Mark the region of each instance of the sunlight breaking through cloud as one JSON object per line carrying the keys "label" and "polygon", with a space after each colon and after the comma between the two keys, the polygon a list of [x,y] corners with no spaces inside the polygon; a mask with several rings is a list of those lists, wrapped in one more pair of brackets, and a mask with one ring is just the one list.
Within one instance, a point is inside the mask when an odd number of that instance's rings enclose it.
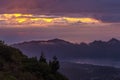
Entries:
{"label": "sunlight breaking through cloud", "polygon": [[74,24],[78,23],[76,24],[85,23],[89,24],[93,23],[98,24],[96,23],[101,23],[101,21],[90,17],[70,17],[60,16],[46,15],[37,15],[33,14],[35,15],[31,14],[25,14],[16,13],[12,14],[0,14],[0,24],[3,25],[26,25],[24,24],[31,25],[39,25],[37,26],[42,25],[46,25],[44,26],[53,25],[58,25],[63,24],[61,25],[68,24]]}

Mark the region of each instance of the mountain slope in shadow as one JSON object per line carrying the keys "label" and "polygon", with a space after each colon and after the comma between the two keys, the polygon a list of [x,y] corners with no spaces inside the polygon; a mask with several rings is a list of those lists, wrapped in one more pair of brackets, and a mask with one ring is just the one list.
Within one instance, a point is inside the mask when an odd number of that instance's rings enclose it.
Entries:
{"label": "mountain slope in shadow", "polygon": [[111,40],[104,42],[106,41],[94,41],[88,44],[84,43],[78,44],[70,43],[70,42],[59,39],[55,39],[46,41],[34,41],[19,43],[11,45],[12,46],[21,50],[25,54],[29,56],[37,56],[39,57],[41,53],[41,51],[43,51],[47,54],[46,55],[48,58],[53,56],[55,55],[59,57],[61,59],[77,59],[82,58],[86,59],[84,58],[91,59],[107,59],[120,60],[120,41],[114,38],[111,39]]}

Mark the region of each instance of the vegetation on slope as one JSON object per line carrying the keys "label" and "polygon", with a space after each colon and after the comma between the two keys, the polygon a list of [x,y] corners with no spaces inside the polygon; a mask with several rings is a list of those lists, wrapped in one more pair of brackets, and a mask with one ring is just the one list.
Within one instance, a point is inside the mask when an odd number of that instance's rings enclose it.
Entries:
{"label": "vegetation on slope", "polygon": [[29,58],[23,54],[22,53],[22,52],[15,48],[8,46],[2,41],[0,41],[0,80],[68,80],[67,78],[58,72],[59,66],[60,68],[59,61],[58,62],[57,57],[53,57],[53,60],[48,63],[43,53],[41,55],[39,60],[35,57]]}

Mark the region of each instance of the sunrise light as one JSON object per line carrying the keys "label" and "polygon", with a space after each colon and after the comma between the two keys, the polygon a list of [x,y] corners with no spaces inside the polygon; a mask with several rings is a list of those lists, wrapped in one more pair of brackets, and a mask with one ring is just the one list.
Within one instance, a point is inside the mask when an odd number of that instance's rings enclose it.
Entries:
{"label": "sunrise light", "polygon": [[27,14],[16,13],[12,14],[0,14],[0,22],[2,22],[4,24],[12,24],[17,25],[22,24],[20,25],[29,24],[27,25],[35,24],[39,25],[42,24],[46,25],[51,24],[58,24],[58,25],[62,23],[70,24],[73,23],[89,23],[87,24],[96,23],[101,23],[101,21],[93,18],[87,17],[76,17],[78,18],[74,17],[66,17],[62,16],[64,17],[59,16],[55,16],[55,17],[48,15],[50,16],[46,15],[41,15]]}

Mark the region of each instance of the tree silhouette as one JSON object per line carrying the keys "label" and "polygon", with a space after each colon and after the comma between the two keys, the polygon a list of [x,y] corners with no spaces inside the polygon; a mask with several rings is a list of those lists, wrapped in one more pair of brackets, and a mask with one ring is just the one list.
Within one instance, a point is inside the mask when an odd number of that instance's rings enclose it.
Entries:
{"label": "tree silhouette", "polygon": [[38,61],[37,57],[32,57],[30,58],[25,55],[19,50],[13,47],[9,46],[3,43],[5,42],[1,41],[0,42],[0,80],[69,80],[61,74],[59,73],[53,74],[51,70],[51,68],[47,63],[47,61],[45,57],[43,52],[41,52],[41,55],[39,60]]}
{"label": "tree silhouette", "polygon": [[50,60],[49,65],[50,66],[53,73],[56,73],[60,67],[60,66],[59,62],[56,56],[54,56],[53,59],[52,63]]}
{"label": "tree silhouette", "polygon": [[42,50],[41,55],[39,61],[41,63],[47,63],[45,56],[43,51]]}
{"label": "tree silhouette", "polygon": [[0,40],[0,45],[4,45],[6,43],[4,41]]}

